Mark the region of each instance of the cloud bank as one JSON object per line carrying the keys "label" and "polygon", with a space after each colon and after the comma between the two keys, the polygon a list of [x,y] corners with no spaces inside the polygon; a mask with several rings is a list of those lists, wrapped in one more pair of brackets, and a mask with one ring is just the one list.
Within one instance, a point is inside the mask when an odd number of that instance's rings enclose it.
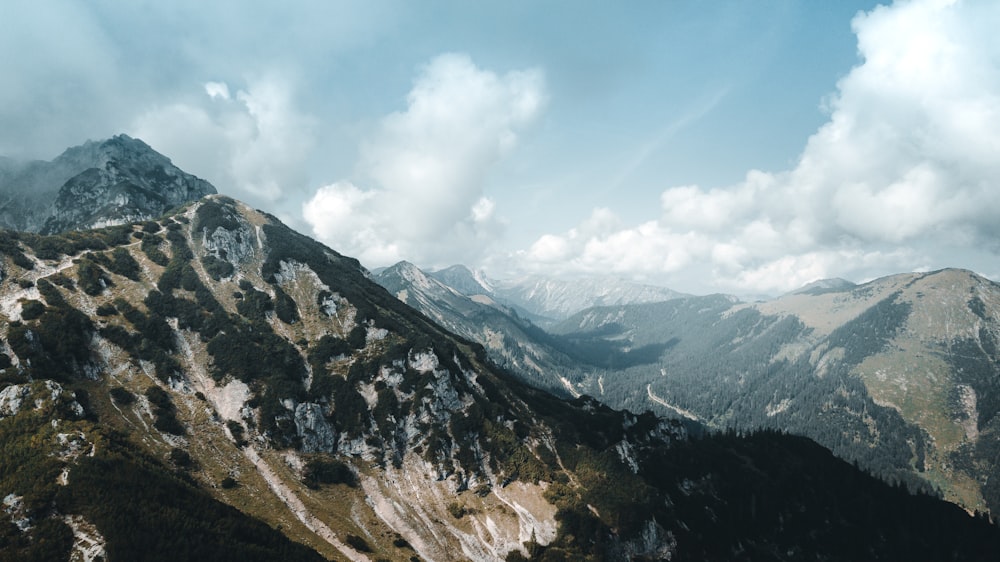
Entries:
{"label": "cloud bank", "polygon": [[253,201],[275,201],[296,188],[302,189],[307,182],[304,164],[312,149],[315,127],[314,119],[298,110],[293,98],[293,88],[289,81],[277,76],[267,76],[250,80],[245,88],[231,95],[229,85],[223,82],[208,82],[203,85],[204,94],[191,100],[156,106],[142,113],[134,120],[130,132],[171,157],[179,165],[194,174],[212,179],[223,192]]}
{"label": "cloud bank", "polygon": [[868,272],[936,266],[965,252],[1000,252],[1000,84],[1000,47],[988,22],[1000,21],[1000,4],[940,0],[902,2],[859,15],[852,21],[862,62],[838,83],[837,91],[827,102],[830,119],[809,139],[794,169],[780,172],[750,171],[741,183],[724,188],[672,187],[661,193],[658,216],[640,225],[621,225],[610,210],[599,209],[586,221],[566,232],[541,236],[530,248],[514,256],[526,269],[571,272],[615,272],[662,280],[704,278],[707,289],[775,293],[795,288],[813,280],[834,275],[864,277]]}
{"label": "cloud bank", "polygon": [[317,238],[371,266],[388,265],[404,258],[425,265],[447,265],[455,260],[476,261],[501,232],[503,224],[496,215],[494,201],[484,193],[484,185],[491,169],[517,145],[518,135],[538,118],[547,100],[542,72],[536,69],[514,71],[501,75],[479,68],[464,54],[445,54],[434,58],[420,73],[407,97],[407,109],[384,116],[372,137],[362,145],[356,180],[344,180],[319,188],[301,211]]}

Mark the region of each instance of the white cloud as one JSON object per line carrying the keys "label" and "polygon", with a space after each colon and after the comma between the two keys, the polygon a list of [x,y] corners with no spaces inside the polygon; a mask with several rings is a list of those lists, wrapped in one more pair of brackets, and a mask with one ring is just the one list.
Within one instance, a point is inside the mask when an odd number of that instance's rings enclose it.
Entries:
{"label": "white cloud", "polygon": [[208,82],[202,87],[206,96],[189,101],[157,106],[139,115],[132,124],[130,132],[171,157],[177,166],[211,181],[223,192],[253,202],[274,202],[288,192],[305,189],[306,179],[304,165],[313,143],[314,129],[313,119],[299,111],[294,104],[291,84],[275,75],[252,80],[232,97],[228,84],[221,82]]}
{"label": "white cloud", "polygon": [[528,268],[541,268],[558,256],[582,270],[657,274],[664,283],[681,278],[670,275],[684,267],[687,278],[693,272],[709,272],[711,288],[747,292],[781,292],[825,276],[860,276],[890,267],[917,269],[931,263],[949,266],[963,248],[976,244],[1000,250],[996,217],[1000,215],[1000,85],[1000,43],[988,22],[1000,21],[1000,4],[921,0],[879,7],[853,21],[863,62],[840,81],[835,95],[827,102],[831,118],[808,141],[795,168],[775,174],[752,170],[740,184],[719,190],[688,186],[666,189],[661,196],[661,214],[652,221],[584,237],[580,228],[541,237],[524,256]]}
{"label": "white cloud", "polygon": [[224,100],[228,100],[231,98],[229,89],[227,84],[222,82],[207,82],[204,86],[205,92],[211,99],[220,98]]}
{"label": "white cloud", "polygon": [[[376,133],[362,146],[358,172],[360,179],[357,183],[340,182],[320,188],[303,207],[304,216],[317,237],[343,252],[357,256],[368,265],[385,265],[404,258],[423,264],[446,264],[469,259],[491,242],[502,227],[495,215],[495,203],[483,193],[489,170],[515,147],[519,133],[537,118],[546,100],[542,73],[537,70],[515,71],[502,75],[478,68],[465,54],[447,54],[436,57],[424,67],[407,97],[407,110],[384,116]],[[347,214],[351,220],[334,224]]]}

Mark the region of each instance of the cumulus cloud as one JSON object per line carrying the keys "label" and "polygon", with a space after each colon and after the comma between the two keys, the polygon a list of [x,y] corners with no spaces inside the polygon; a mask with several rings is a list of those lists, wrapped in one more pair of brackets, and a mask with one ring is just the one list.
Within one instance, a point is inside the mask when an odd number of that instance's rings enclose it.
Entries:
{"label": "cumulus cloud", "polygon": [[521,256],[530,268],[543,269],[558,257],[578,271],[615,271],[657,275],[668,283],[674,271],[703,272],[712,289],[773,293],[792,289],[819,278],[837,276],[865,277],[869,272],[965,265],[948,261],[975,245],[999,251],[997,220],[1000,211],[1000,67],[1000,47],[988,22],[1000,20],[1000,4],[939,0],[915,0],[878,8],[853,20],[862,62],[838,83],[836,93],[826,102],[831,118],[809,139],[794,169],[775,173],[752,170],[740,184],[711,190],[698,186],[672,187],[661,193],[660,213],[654,220],[605,232],[588,232],[582,227],[560,234],[546,234]]}
{"label": "cumulus cloud", "polygon": [[266,76],[248,81],[246,87],[231,95],[229,85],[223,82],[208,82],[203,85],[204,96],[187,101],[156,106],[140,114],[131,125],[130,132],[171,157],[175,164],[192,173],[209,179],[223,192],[253,202],[274,202],[290,191],[305,189],[306,179],[303,164],[309,156],[314,136],[314,120],[296,108],[291,82],[276,76]]}
{"label": "cumulus cloud", "polygon": [[361,146],[357,180],[337,182],[318,189],[312,199],[303,206],[303,214],[316,236],[340,251],[355,255],[368,265],[386,265],[405,258],[425,265],[470,259],[495,239],[503,225],[495,213],[495,202],[483,192],[490,169],[516,146],[519,134],[540,115],[546,99],[543,74],[537,69],[509,72],[502,75],[478,67],[464,54],[444,54],[433,59],[420,73],[408,95],[406,110],[384,116],[372,137]]}

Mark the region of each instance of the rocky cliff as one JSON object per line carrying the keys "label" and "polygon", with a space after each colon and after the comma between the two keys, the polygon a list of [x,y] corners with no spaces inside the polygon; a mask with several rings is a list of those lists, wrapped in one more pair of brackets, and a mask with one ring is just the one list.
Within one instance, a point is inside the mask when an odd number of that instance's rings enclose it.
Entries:
{"label": "rocky cliff", "polygon": [[184,172],[140,140],[119,135],[105,141],[89,141],[83,145],[69,149],[50,162],[39,161],[20,163],[7,160],[0,161],[0,226],[17,230],[50,234],[143,220],[158,217],[172,207],[217,192],[209,183]]}

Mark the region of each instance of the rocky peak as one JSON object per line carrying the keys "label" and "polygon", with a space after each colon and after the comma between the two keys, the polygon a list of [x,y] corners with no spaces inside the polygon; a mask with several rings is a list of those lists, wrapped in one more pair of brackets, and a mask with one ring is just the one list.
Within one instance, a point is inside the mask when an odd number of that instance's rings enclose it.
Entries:
{"label": "rocky peak", "polygon": [[29,232],[53,233],[91,228],[148,219],[162,215],[169,208],[217,192],[212,185],[179,169],[165,156],[157,152],[142,141],[125,135],[118,135],[109,140],[87,142],[82,145],[68,149],[51,161],[37,161],[26,163],[4,162],[0,180],[0,226]]}
{"label": "rocky peak", "polygon": [[433,272],[430,275],[450,287],[468,296],[483,295],[487,295],[492,296],[494,290],[493,283],[480,271],[475,271],[461,264],[451,266],[445,269]]}

